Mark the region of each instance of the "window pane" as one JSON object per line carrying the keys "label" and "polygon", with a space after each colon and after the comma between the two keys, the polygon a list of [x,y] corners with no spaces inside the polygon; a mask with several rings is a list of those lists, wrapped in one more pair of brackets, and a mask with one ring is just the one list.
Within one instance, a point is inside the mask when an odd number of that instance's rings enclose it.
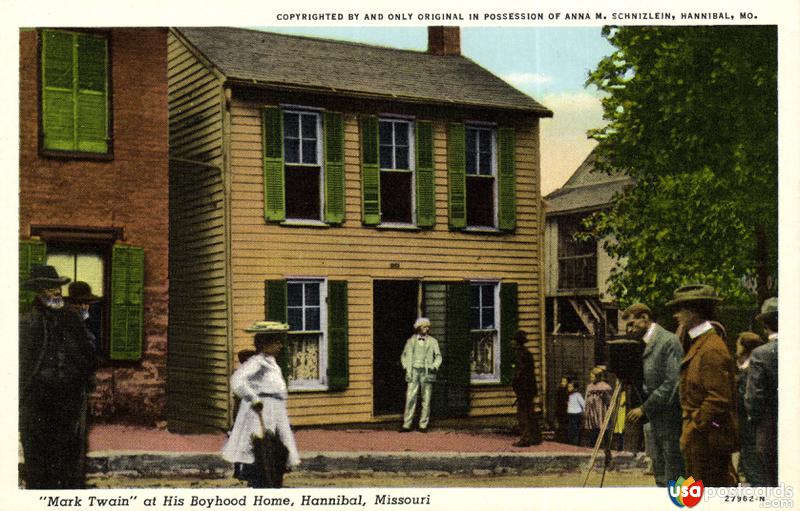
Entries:
{"label": "window pane", "polygon": [[482,308],[482,317],[481,328],[484,329],[494,328],[494,309],[490,307],[488,308]]}
{"label": "window pane", "polygon": [[480,153],[480,158],[479,169],[481,175],[492,175],[491,157],[491,153]]}
{"label": "window pane", "polygon": [[480,297],[481,285],[471,285],[471,307],[480,307]]}
{"label": "window pane", "polygon": [[494,306],[494,293],[495,285],[481,285],[482,302],[482,306],[486,307],[490,307]]}
{"label": "window pane", "polygon": [[286,163],[300,163],[299,147],[299,140],[295,139],[284,138],[284,155]]}
{"label": "window pane", "polygon": [[471,226],[494,227],[494,193],[493,191],[494,179],[485,177],[467,176],[467,224]]}
{"label": "window pane", "polygon": [[290,335],[288,339],[289,363],[289,371],[287,378],[290,382],[308,380],[318,380],[320,375],[319,366],[319,335]]}
{"label": "window pane", "polygon": [[395,124],[395,143],[398,145],[407,146],[409,139],[408,133],[409,129],[409,124],[404,122]]}
{"label": "window pane", "polygon": [[477,152],[477,133],[475,129],[467,129],[465,135],[465,144],[467,153],[473,153],[473,154]]}
{"label": "window pane", "polygon": [[306,283],[304,287],[305,287],[305,305],[318,306],[320,305],[320,283]]}
{"label": "window pane", "polygon": [[99,296],[103,296],[103,283],[104,269],[103,258],[97,254],[78,254],[76,263],[77,269],[76,275],[74,280],[78,280],[83,281],[89,284],[94,295]]}
{"label": "window pane", "polygon": [[398,169],[409,169],[409,147],[397,147],[395,157],[396,157],[395,168]]}
{"label": "window pane", "polygon": [[295,331],[300,331],[304,330],[303,326],[302,315],[302,308],[291,308],[287,308],[288,322],[289,322],[290,330]]}
{"label": "window pane", "polygon": [[472,339],[472,349],[471,372],[476,375],[490,375],[494,374],[494,347],[496,332],[476,332],[471,335]]}
{"label": "window pane", "polygon": [[480,308],[476,307],[471,307],[470,324],[470,330],[476,330],[480,329]]}
{"label": "window pane", "polygon": [[382,214],[381,218],[382,222],[391,222],[412,223],[412,207],[411,176],[411,172],[381,172],[381,181],[380,185],[381,193],[381,206]]}
{"label": "window pane", "polygon": [[307,139],[316,139],[317,134],[316,127],[316,116],[307,114],[302,116],[302,138]]}
{"label": "window pane", "polygon": [[380,145],[380,167],[384,169],[393,169],[392,162],[392,147],[388,146]]}
{"label": "window pane", "polygon": [[320,307],[309,307],[305,309],[306,313],[306,320],[305,329],[311,331],[321,330],[320,323]]}
{"label": "window pane", "polygon": [[284,138],[299,138],[299,115],[292,113],[284,113]]}
{"label": "window pane", "polygon": [[316,140],[303,140],[302,145],[302,162],[306,164],[316,164],[317,162]]}
{"label": "window pane", "polygon": [[379,143],[382,145],[392,145],[393,140],[392,131],[392,123],[385,121],[380,121],[379,130]]}
{"label": "window pane", "polygon": [[320,191],[320,172],[318,167],[287,167],[285,173],[285,197],[286,217],[290,219],[306,219],[321,220]]}
{"label": "window pane", "polygon": [[302,284],[296,283],[287,283],[287,300],[288,306],[302,306]]}
{"label": "window pane", "polygon": [[478,148],[481,153],[486,152],[491,153],[491,131],[482,130],[479,134],[479,143]]}
{"label": "window pane", "polygon": [[471,175],[477,174],[478,171],[477,166],[477,160],[475,152],[466,152],[466,174]]}

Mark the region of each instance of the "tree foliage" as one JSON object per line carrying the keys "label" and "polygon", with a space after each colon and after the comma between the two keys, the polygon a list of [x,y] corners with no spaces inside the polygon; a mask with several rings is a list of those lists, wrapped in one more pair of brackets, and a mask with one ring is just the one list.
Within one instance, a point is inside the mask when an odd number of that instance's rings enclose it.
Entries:
{"label": "tree foliage", "polygon": [[727,302],[752,303],[754,286],[762,299],[773,292],[777,269],[777,32],[775,27],[637,27],[603,28],[603,34],[617,50],[600,61],[586,82],[606,93],[602,104],[607,125],[588,134],[597,141],[597,167],[602,171],[628,173],[637,183],[616,198],[611,210],[595,215],[588,223],[593,234],[607,239],[605,248],[622,262],[612,273],[610,290],[624,304],[641,300],[657,307],[670,299],[675,288],[688,282],[705,282],[716,286]]}

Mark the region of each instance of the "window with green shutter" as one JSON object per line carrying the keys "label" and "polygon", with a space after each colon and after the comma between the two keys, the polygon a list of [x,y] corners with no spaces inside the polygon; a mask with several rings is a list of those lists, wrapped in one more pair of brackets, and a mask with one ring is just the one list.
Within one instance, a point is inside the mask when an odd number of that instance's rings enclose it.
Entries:
{"label": "window with green shutter", "polygon": [[344,132],[342,113],[324,112],[312,108],[267,106],[262,109],[262,138],[264,185],[264,220],[308,225],[309,222],[340,224],[345,220]]}
{"label": "window with green shutter", "polygon": [[484,124],[465,124],[453,123],[448,128],[448,159],[450,202],[450,228],[455,229],[514,231],[516,224],[515,131],[510,128],[498,128]]}
{"label": "window with green shutter", "polygon": [[25,288],[24,284],[29,279],[32,266],[45,264],[46,252],[46,246],[44,242],[34,239],[25,239],[19,241],[19,312],[24,313],[30,310],[36,293]]}
{"label": "window with green shutter", "polygon": [[143,298],[144,280],[144,250],[138,247],[116,244],[112,250],[111,287],[111,304],[110,359],[115,360],[140,360],[143,352],[143,326],[144,302]]}
{"label": "window with green shutter", "polygon": [[109,153],[109,93],[108,89],[109,75],[108,40],[104,35],[55,30],[41,30],[42,141],[44,150],[104,154]]}
{"label": "window with green shutter", "polygon": [[348,385],[347,283],[343,281],[328,281],[324,279],[304,278],[284,280],[269,280],[265,282],[265,315],[268,320],[286,322],[290,327],[279,362],[290,390],[344,390]]}

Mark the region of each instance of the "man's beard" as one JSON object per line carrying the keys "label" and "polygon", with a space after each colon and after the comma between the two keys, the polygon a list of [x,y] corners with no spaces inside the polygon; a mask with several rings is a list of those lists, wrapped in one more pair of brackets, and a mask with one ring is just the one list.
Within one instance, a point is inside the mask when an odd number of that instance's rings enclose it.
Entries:
{"label": "man's beard", "polygon": [[56,310],[60,309],[64,307],[64,301],[62,297],[58,296],[59,297],[46,298],[42,300],[45,306],[51,309]]}
{"label": "man's beard", "polygon": [[80,315],[83,320],[88,320],[90,315],[88,310],[85,310],[83,309],[79,311]]}

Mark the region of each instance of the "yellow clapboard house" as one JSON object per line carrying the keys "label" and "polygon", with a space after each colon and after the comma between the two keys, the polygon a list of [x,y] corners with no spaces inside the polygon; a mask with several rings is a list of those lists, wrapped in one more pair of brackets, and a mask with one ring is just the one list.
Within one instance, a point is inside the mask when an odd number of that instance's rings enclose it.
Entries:
{"label": "yellow clapboard house", "polygon": [[404,403],[405,383],[399,357],[417,315],[430,317],[445,360],[433,393],[433,418],[512,414],[514,397],[508,381],[512,361],[511,336],[518,327],[529,332],[530,348],[541,363],[543,294],[542,284],[539,120],[552,112],[460,54],[458,27],[430,27],[428,52],[414,51],[232,28],[180,28],[171,30],[169,44],[170,163],[170,313],[168,379],[168,419],[172,428],[193,431],[228,427],[232,419],[228,378],[238,364],[237,353],[252,347],[252,337],[242,330],[257,319],[285,320],[291,327],[282,363],[290,388],[289,412],[295,425],[384,421],[398,418]]}

